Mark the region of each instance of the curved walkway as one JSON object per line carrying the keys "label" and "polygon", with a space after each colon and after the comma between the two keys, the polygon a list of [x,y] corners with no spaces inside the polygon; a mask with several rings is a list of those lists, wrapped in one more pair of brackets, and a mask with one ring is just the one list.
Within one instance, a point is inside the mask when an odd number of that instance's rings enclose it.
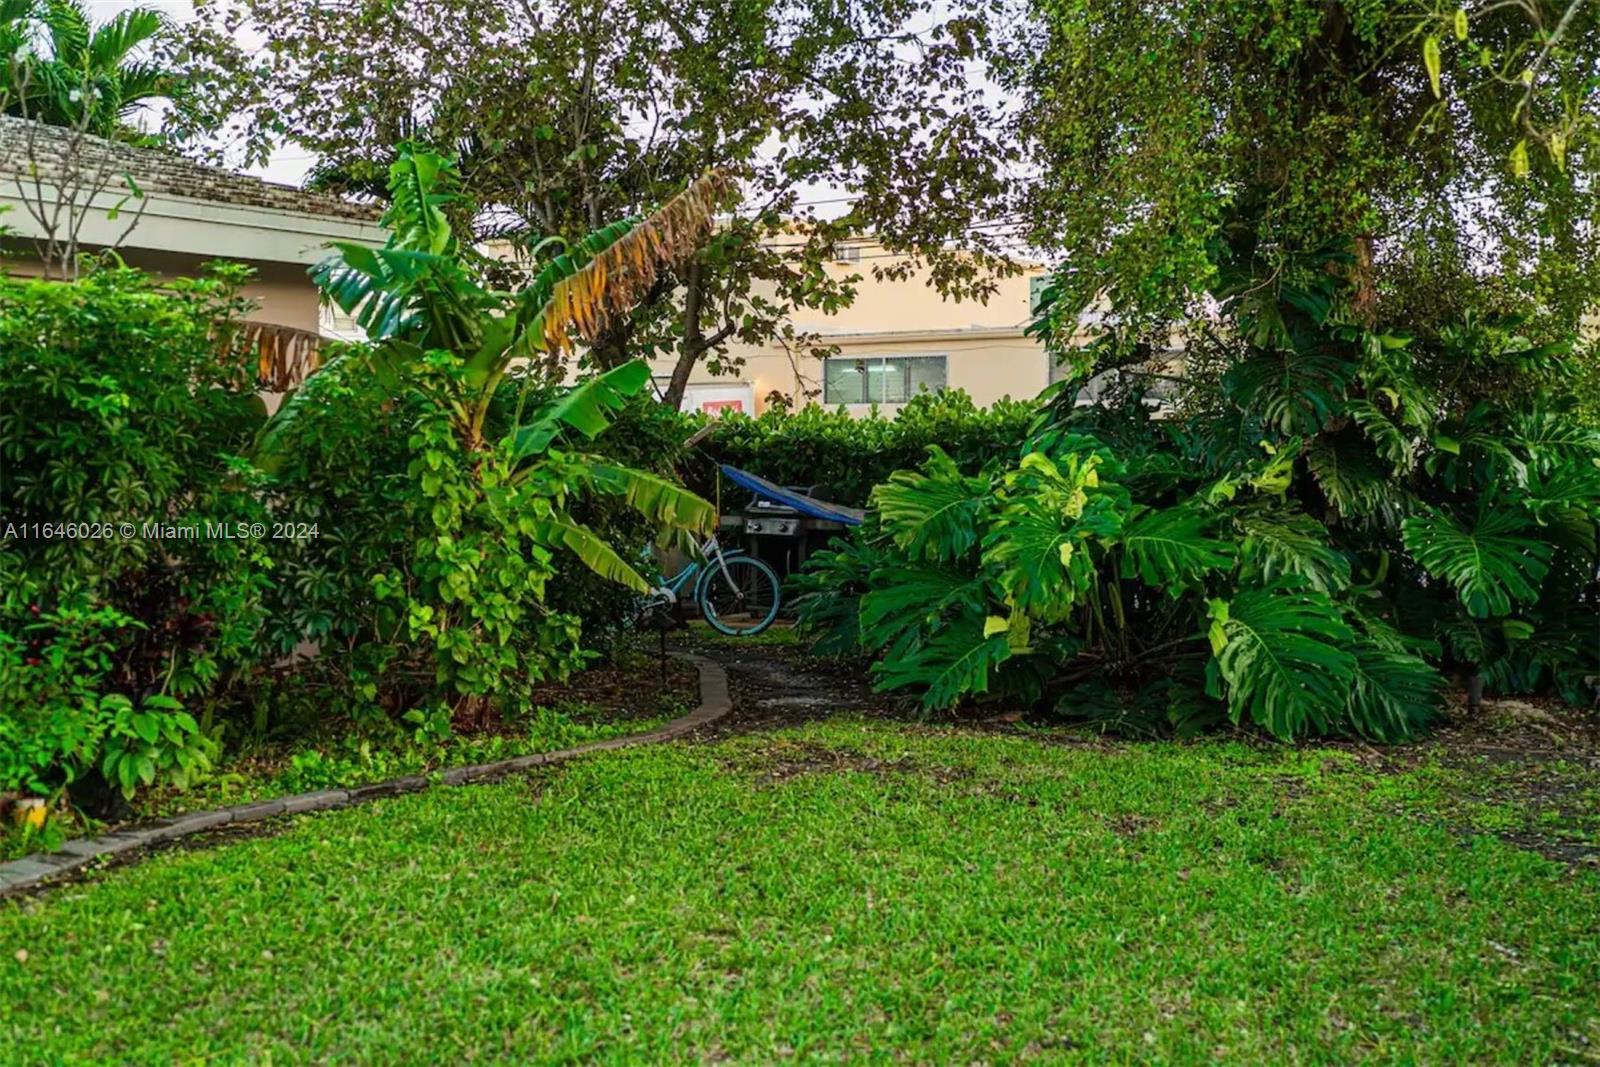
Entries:
{"label": "curved walkway", "polygon": [[673,740],[724,717],[732,708],[727,676],[720,665],[704,656],[674,651],[674,657],[693,663],[699,674],[699,705],[687,714],[651,731],[606,739],[568,749],[510,758],[492,763],[462,766],[426,775],[412,775],[349,789],[330,789],[181,815],[104,835],[71,840],[54,853],[38,853],[0,865],[0,898],[37,888],[85,868],[102,857],[130,858],[142,850],[222,827],[254,823],[281,816],[353,806],[379,798],[424,790],[433,784],[460,785],[491,780],[539,766],[550,765],[595,752]]}

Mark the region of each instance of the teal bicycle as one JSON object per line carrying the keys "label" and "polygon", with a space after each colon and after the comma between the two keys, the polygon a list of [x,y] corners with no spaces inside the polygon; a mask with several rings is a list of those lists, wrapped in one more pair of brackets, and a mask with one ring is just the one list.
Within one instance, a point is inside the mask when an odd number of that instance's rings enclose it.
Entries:
{"label": "teal bicycle", "polygon": [[761,633],[773,623],[779,612],[781,583],[775,571],[763,561],[741,550],[724,551],[713,534],[700,545],[701,560],[693,560],[674,576],[664,579],[640,605],[640,618],[669,618],[686,604],[694,604],[710,626],[727,636],[742,637]]}

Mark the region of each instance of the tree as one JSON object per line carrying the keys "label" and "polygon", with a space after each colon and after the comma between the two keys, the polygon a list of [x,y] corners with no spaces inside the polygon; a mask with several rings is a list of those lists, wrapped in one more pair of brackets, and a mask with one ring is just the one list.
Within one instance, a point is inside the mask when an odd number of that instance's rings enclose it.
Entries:
{"label": "tree", "polygon": [[[841,5],[823,0],[715,0],[696,8],[692,20],[656,0],[530,0],[493,6],[462,0],[400,5],[377,0],[331,5],[312,0],[242,0],[239,6],[206,11],[199,26],[215,33],[242,9],[244,25],[264,39],[256,82],[264,89],[253,127],[286,137],[324,157],[314,177],[322,187],[380,194],[393,143],[410,137],[458,154],[465,200],[456,222],[474,221],[475,237],[512,240],[532,271],[560,249],[528,240],[550,234],[571,242],[608,219],[658,202],[707,168],[726,168],[743,184],[749,209],[726,219],[698,255],[661,275],[636,314],[616,319],[594,342],[589,358],[607,368],[638,354],[676,357],[666,400],[676,404],[696,363],[724,368],[728,342],[781,339],[793,349],[821,346],[786,323],[793,307],[831,308],[852,299],[853,287],[830,279],[823,267],[841,236],[867,230],[930,267],[936,285],[955,298],[984,297],[1003,264],[988,226],[1007,186],[1004,149],[992,134],[988,110],[966,72],[987,41],[985,24],[964,6],[885,0]],[[846,187],[853,196],[844,214],[829,220],[804,198],[813,183]]]}
{"label": "tree", "polygon": [[143,57],[166,28],[166,19],[154,9],[134,8],[119,13],[96,29],[82,0],[0,0],[0,112],[105,137],[139,141],[144,135],[126,122],[134,112],[167,95],[178,78],[159,64]]}
{"label": "tree", "polygon": [[[141,221],[148,200],[131,175],[119,168],[119,158],[106,141],[87,132],[90,116],[80,113],[71,126],[59,127],[28,121],[18,123],[0,117],[0,144],[15,155],[20,165],[12,164],[7,175],[29,219],[32,241],[47,279],[77,279],[79,272],[80,239],[84,225],[92,217],[103,212],[108,221],[125,220],[125,226],[102,248],[119,249]],[[105,207],[105,199],[116,197],[111,207]]]}
{"label": "tree", "polygon": [[[350,362],[370,368],[390,389],[413,383],[432,368],[441,372],[430,397],[461,452],[475,462],[495,451],[509,483],[538,482],[537,469],[567,427],[590,438],[609,425],[608,413],[644,386],[649,374],[640,362],[625,363],[580,385],[560,401],[517,423],[497,442],[486,435],[493,398],[517,367],[571,347],[576,337],[590,340],[652,288],[663,265],[690,256],[709,230],[715,207],[729,195],[726,175],[709,171],[646,217],[625,217],[596,229],[539,272],[528,286],[512,293],[485,285],[486,260],[460,245],[445,214],[458,194],[454,161],[403,145],[387,182],[392,203],[383,220],[391,235],[381,250],[346,242],[312,271],[323,292],[362,326],[374,344],[341,353],[329,366]],[[620,495],[653,520],[698,530],[715,517],[709,505],[684,489],[648,473],[579,454],[566,476],[579,488]],[[608,545],[557,508],[534,519],[523,533],[572,550],[590,568],[643,594],[652,587]],[[299,394],[290,397],[264,428],[257,446],[257,461],[269,472],[280,466],[299,411]]]}
{"label": "tree", "polygon": [[103,208],[96,203],[115,196],[108,217],[126,216],[127,224],[108,247],[118,248],[142,219],[145,196],[131,177],[119,169],[117,157],[102,140],[146,141],[147,137],[125,120],[154,98],[164,96],[175,79],[160,66],[138,56],[167,25],[161,14],[149,9],[128,9],[95,30],[80,0],[0,0],[0,114],[25,121],[3,131],[7,149],[21,164],[6,167],[35,232],[33,240],[47,277],[75,278],[78,271],[79,236],[86,221]]}
{"label": "tree", "polygon": [[1374,4],[1343,0],[1291,0],[1246,4],[1207,0],[1053,0],[1032,4],[1033,16],[1009,42],[1002,80],[1026,99],[1016,130],[1028,143],[1039,176],[1027,198],[1034,237],[1064,255],[1059,314],[1071,315],[1100,295],[1143,324],[1181,312],[1215,278],[1218,242],[1240,220],[1259,233],[1257,252],[1269,269],[1329,246],[1350,250],[1355,310],[1369,324],[1386,303],[1384,318],[1421,329],[1458,319],[1469,309],[1533,313],[1547,335],[1572,330],[1600,294],[1600,140],[1600,7],[1583,0]]}

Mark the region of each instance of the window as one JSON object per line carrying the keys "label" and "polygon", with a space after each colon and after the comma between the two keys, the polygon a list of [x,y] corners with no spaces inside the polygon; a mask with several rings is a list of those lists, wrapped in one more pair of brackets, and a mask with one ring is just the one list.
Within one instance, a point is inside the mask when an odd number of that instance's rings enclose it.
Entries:
{"label": "window", "polygon": [[838,243],[833,246],[832,257],[836,262],[855,263],[861,261],[861,246],[857,244]]}
{"label": "window", "polygon": [[1029,316],[1037,316],[1041,309],[1044,293],[1053,279],[1048,273],[1029,278]]}
{"label": "window", "polygon": [[826,360],[824,370],[824,400],[825,404],[904,403],[924,389],[931,392],[942,390],[946,383],[946,356],[856,357],[834,357]]}

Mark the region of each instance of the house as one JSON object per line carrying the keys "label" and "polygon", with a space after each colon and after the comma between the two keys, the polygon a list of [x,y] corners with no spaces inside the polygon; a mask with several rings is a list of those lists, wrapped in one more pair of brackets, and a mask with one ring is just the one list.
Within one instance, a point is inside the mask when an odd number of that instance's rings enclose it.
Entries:
{"label": "house", "polygon": [[[879,280],[871,269],[906,260],[864,237],[840,245],[826,268],[836,279],[859,275],[855,302],[833,315],[801,309],[792,316],[795,327],[838,349],[826,359],[788,351],[775,341],[762,346],[730,344],[728,354],[744,361],[735,374],[713,375],[702,364],[696,367],[685,394],[685,409],[761,411],[776,401],[797,407],[813,402],[863,415],[875,405],[890,414],[922,389],[963,388],[979,406],[1004,398],[1031,398],[1051,382],[1051,361],[1040,342],[1025,333],[1037,289],[1047,271],[1038,265],[1026,265],[1020,274],[998,279],[998,289],[986,303],[947,300],[929,284],[926,270],[902,280]],[[664,385],[673,369],[670,357],[651,362],[658,383]]]}
{"label": "house", "polygon": [[322,301],[306,269],[327,254],[329,241],[348,241],[380,246],[385,236],[377,223],[380,209],[193,162],[166,151],[132,146],[65,129],[0,115],[0,229],[6,254],[0,268],[14,275],[38,275],[44,270],[36,245],[48,232],[40,218],[77,229],[77,246],[84,252],[113,246],[124,261],[160,277],[194,276],[205,262],[216,259],[236,260],[253,268],[256,276],[242,294],[254,301],[250,333],[262,352],[263,384],[276,392],[297,383],[316,362]]}

